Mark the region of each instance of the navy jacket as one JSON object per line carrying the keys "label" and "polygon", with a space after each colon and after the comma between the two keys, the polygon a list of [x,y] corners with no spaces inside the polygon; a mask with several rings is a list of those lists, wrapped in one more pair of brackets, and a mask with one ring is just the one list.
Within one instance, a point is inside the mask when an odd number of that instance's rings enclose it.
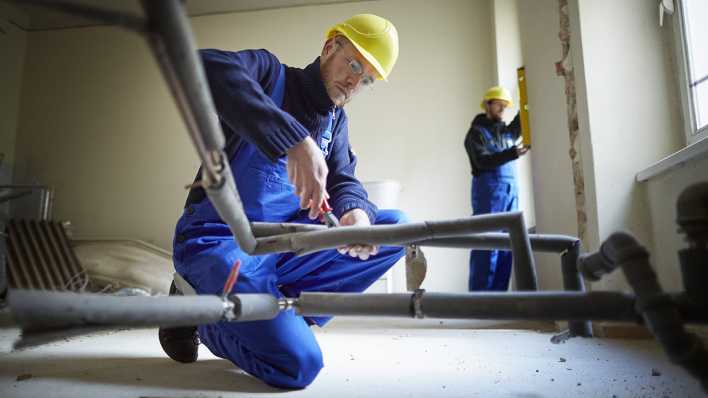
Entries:
{"label": "navy jacket", "polygon": [[[255,146],[272,161],[286,155],[286,151],[309,135],[319,144],[322,133],[326,130],[332,111],[336,116],[326,158],[328,167],[327,188],[334,213],[339,217],[350,210],[357,208],[364,210],[374,224],[377,208],[368,199],[367,193],[355,176],[356,157],[352,151],[348,137],[347,116],[343,109],[335,107],[328,95],[320,75],[320,61],[319,57],[303,69],[285,66],[286,82],[282,109],[278,108],[269,97],[278,79],[281,63],[274,55],[264,49],[233,52],[209,49],[200,51],[212,95],[222,128],[227,139],[226,152],[230,160],[240,139],[244,139]],[[202,188],[192,188],[187,201],[187,205],[201,201],[206,196]]]}
{"label": "navy jacket", "polygon": [[[490,119],[483,113],[476,115],[466,136],[465,141],[465,146],[469,159],[473,175],[479,175],[479,173],[492,170],[510,161],[517,159],[518,155],[515,146],[515,142],[521,134],[520,121],[518,114],[508,126],[503,121],[495,122]],[[492,142],[488,141],[480,129],[485,128],[492,136]]]}

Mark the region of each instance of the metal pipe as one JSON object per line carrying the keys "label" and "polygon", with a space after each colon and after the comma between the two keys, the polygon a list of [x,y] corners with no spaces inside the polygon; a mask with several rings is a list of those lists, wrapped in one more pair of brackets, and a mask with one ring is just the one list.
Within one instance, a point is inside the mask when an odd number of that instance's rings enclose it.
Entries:
{"label": "metal pipe", "polygon": [[286,234],[289,233],[304,232],[319,231],[328,229],[325,225],[317,224],[284,223],[251,222],[251,229],[255,237],[262,237]]}
{"label": "metal pipe", "polygon": [[221,173],[221,184],[217,186],[206,186],[204,189],[208,197],[222,220],[226,221],[240,248],[249,254],[254,254],[258,244],[246,215],[232,175],[228,162],[224,162],[225,166]]}
{"label": "metal pipe", "polygon": [[266,320],[273,319],[279,314],[280,308],[279,300],[268,294],[235,294],[228,297],[234,304],[234,308],[233,313],[235,317],[231,320],[241,322],[245,321]]}
{"label": "metal pipe", "polygon": [[214,323],[220,321],[246,321],[272,319],[278,314],[280,306],[277,298],[267,294],[233,295],[225,299],[218,296],[207,295],[191,296],[164,296],[160,297],[142,296],[117,296],[68,292],[10,289],[8,296],[8,307],[15,322],[27,332],[66,328],[93,326],[134,327],[162,326],[166,327],[185,326]]}
{"label": "metal pipe", "polygon": [[[399,245],[404,246],[417,242],[459,237],[477,233],[509,228],[519,228],[518,219],[524,216],[519,212],[508,212],[473,216],[461,219],[438,221],[430,221],[397,225],[377,225],[366,227],[349,227],[320,229],[304,232],[297,232],[259,238],[257,247],[253,254],[263,254],[277,252],[294,252],[300,255],[353,243],[380,245]],[[512,248],[514,243],[509,243]]]}
{"label": "metal pipe", "polygon": [[87,326],[184,326],[214,322],[224,319],[225,312],[229,310],[224,300],[216,296],[200,296],[186,297],[182,296],[154,297],[138,296],[124,297],[93,294],[79,294],[71,292],[54,292],[34,290],[23,290],[11,289],[8,295],[9,308],[15,321],[25,331],[30,331]]}
{"label": "metal pipe", "polygon": [[594,279],[619,267],[637,296],[637,306],[647,326],[661,344],[671,361],[681,366],[700,381],[704,390],[708,393],[708,352],[699,337],[685,330],[677,304],[670,296],[664,293],[650,264],[648,251],[629,233],[617,232],[608,237],[602,244],[598,252],[579,257],[579,269]]}
{"label": "metal pipe", "polygon": [[514,269],[518,290],[537,290],[537,279],[529,238],[521,212],[502,213],[479,215],[457,220],[431,221],[398,225],[380,225],[365,227],[332,228],[307,232],[300,232],[257,238],[258,245],[252,254],[263,254],[277,252],[294,252],[301,255],[353,243],[374,245],[387,244],[402,244],[407,245],[418,241],[457,237],[477,233],[507,229],[515,264]]}
{"label": "metal pipe", "polygon": [[[577,268],[577,262],[580,252],[580,241],[576,238],[572,246],[568,248],[565,252],[561,254],[561,265],[563,280],[563,286],[565,291],[572,291],[585,292],[584,282]],[[569,337],[579,336],[584,337],[592,337],[592,324],[587,320],[571,320],[568,324]]]}
{"label": "metal pipe", "polygon": [[[431,239],[414,242],[412,244],[423,246],[455,248],[465,248],[488,249],[492,250],[499,249],[510,249],[511,245],[509,233],[499,232],[491,232],[487,233],[478,233],[460,237]],[[528,234],[532,251],[563,253],[578,242],[578,238],[564,235],[542,234]]]}
{"label": "metal pipe", "polygon": [[708,291],[705,287],[705,283],[708,279],[708,229],[708,182],[702,182],[688,187],[680,195],[676,204],[677,222],[680,231],[685,237],[688,247],[679,250],[679,256],[684,287],[688,296],[692,301],[702,306],[708,311]]}
{"label": "metal pipe", "polygon": [[538,287],[536,271],[530,243],[523,215],[523,213],[519,213],[518,217],[512,220],[512,225],[508,226],[508,231],[510,235],[513,257],[513,271],[517,290],[522,291],[537,291]]}
{"label": "metal pipe", "polygon": [[634,295],[616,292],[549,292],[473,293],[452,294],[448,293],[429,293],[420,291],[413,294],[367,294],[303,292],[293,305],[297,313],[306,316],[343,316],[424,317],[446,319],[493,319],[516,320],[599,320],[636,322],[640,319],[635,310]]}
{"label": "metal pipe", "polygon": [[302,292],[293,305],[297,314],[305,316],[359,316],[363,315],[370,316],[395,317],[414,317],[414,312],[410,293],[376,294],[334,293]]}

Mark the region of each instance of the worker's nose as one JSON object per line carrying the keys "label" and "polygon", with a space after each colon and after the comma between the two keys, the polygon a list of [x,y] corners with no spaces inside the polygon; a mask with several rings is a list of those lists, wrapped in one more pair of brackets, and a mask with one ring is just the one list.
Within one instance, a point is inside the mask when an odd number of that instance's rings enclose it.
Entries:
{"label": "worker's nose", "polygon": [[355,91],[361,84],[362,79],[363,79],[362,75],[357,75],[350,73],[347,78],[346,80],[347,84],[347,88],[351,90],[351,91]]}

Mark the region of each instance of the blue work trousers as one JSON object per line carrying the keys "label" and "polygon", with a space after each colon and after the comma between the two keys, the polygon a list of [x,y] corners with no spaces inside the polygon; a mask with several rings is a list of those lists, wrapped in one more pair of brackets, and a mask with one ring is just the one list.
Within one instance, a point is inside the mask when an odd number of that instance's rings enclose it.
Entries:
{"label": "blue work trousers", "polygon": [[[332,249],[298,257],[291,253],[284,253],[249,256],[239,248],[227,226],[221,223],[208,223],[183,229],[176,239],[174,257],[176,270],[201,294],[220,294],[230,270],[237,259],[241,261],[240,273],[233,292],[242,293],[268,293],[278,297],[296,297],[303,291],[332,292],[362,292],[379,278],[404,255],[403,248],[386,246],[380,248],[379,253],[365,261],[343,255]],[[282,388],[303,388],[312,382],[323,366],[322,352],[310,328],[311,324],[324,325],[330,318],[302,318],[289,309],[271,320],[246,322],[223,322],[198,326],[201,341],[217,356],[231,361],[245,371],[271,385]],[[379,209],[376,224],[397,224],[405,221],[405,217],[400,211]],[[292,222],[310,222],[304,215]],[[199,210],[188,207],[185,212],[194,214]]]}
{"label": "blue work trousers", "polygon": [[[497,173],[482,174],[473,177],[471,194],[473,211],[474,215],[514,211],[518,210],[518,190],[513,174],[501,175]],[[513,261],[511,252],[499,250],[471,250],[469,265],[470,269],[468,287],[470,291],[504,291],[508,290]]]}

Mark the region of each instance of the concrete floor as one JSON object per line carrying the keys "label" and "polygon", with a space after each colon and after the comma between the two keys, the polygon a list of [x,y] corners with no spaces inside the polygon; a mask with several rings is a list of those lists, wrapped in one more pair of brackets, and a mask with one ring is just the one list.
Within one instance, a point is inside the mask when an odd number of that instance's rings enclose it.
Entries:
{"label": "concrete floor", "polygon": [[513,330],[514,324],[503,324],[504,330],[488,330],[489,324],[470,321],[403,320],[339,318],[316,332],[325,356],[325,367],[313,384],[305,390],[284,392],[267,386],[236,368],[229,362],[216,358],[202,346],[198,363],[186,365],[173,362],[163,354],[157,341],[155,329],[128,330],[80,337],[18,352],[8,352],[9,345],[17,335],[17,330],[7,329],[0,332],[0,397],[361,397],[578,397],[703,397],[699,384],[679,368],[669,363],[657,344],[650,340],[571,339],[566,344],[554,345],[548,341],[553,334],[547,331]]}

